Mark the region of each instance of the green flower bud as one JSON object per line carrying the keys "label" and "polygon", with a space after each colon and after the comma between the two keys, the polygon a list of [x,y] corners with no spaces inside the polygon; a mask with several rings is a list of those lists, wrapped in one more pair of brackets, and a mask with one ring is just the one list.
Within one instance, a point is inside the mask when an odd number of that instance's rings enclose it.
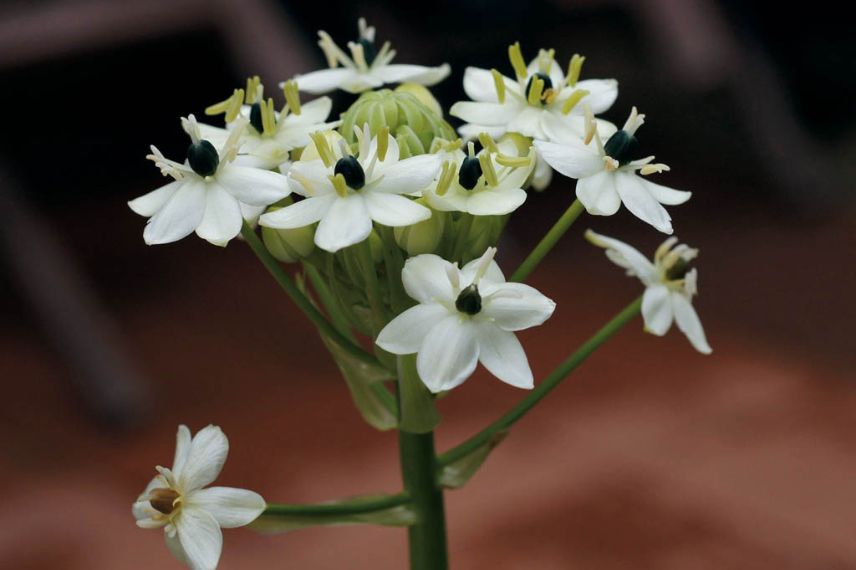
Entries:
{"label": "green flower bud", "polygon": [[376,135],[380,129],[386,126],[399,144],[401,158],[426,153],[435,137],[451,140],[457,138],[454,130],[442,117],[439,112],[439,106],[427,90],[418,85],[424,92],[412,87],[394,91],[387,89],[365,92],[342,116],[342,123],[338,131],[352,146],[356,141],[354,126],[361,127],[368,123],[372,137]]}
{"label": "green flower bud", "polygon": [[417,83],[403,83],[394,90],[397,92],[404,93],[408,93],[414,96],[427,107],[433,111],[438,116],[443,117],[442,107],[427,87]]}
{"label": "green flower bud", "polygon": [[383,243],[381,238],[374,228],[368,238],[373,262],[375,264],[380,264],[383,260]]}
{"label": "green flower bud", "polygon": [[475,216],[470,226],[467,238],[467,248],[464,254],[464,259],[467,261],[480,257],[488,247],[496,246],[508,218],[508,214],[503,216]]}
{"label": "green flower bud", "polygon": [[[394,234],[395,240],[399,247],[406,251],[409,256],[435,252],[443,236],[446,215],[442,212],[433,211],[431,217],[414,225],[394,228]],[[424,204],[422,199],[416,201]]]}
{"label": "green flower bud", "polygon": [[[314,240],[315,229],[312,225],[294,229],[278,229],[266,227],[262,227],[262,239],[264,244],[273,257],[280,261],[287,263],[292,263],[307,257],[313,252],[315,247]],[[281,208],[271,207],[268,212],[276,211]]]}

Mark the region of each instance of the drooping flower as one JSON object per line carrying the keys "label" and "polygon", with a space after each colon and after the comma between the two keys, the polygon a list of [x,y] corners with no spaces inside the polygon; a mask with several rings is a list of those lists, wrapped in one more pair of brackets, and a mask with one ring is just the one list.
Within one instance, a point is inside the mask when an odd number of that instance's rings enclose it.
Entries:
{"label": "drooping flower", "polygon": [[327,137],[320,133],[313,135],[314,146],[307,147],[304,153],[317,154],[320,158],[294,163],[288,175],[289,183],[293,191],[306,198],[279,210],[264,214],[260,219],[260,225],[280,229],[297,228],[320,222],[315,233],[315,245],[331,253],[365,240],[371,232],[373,222],[392,227],[408,226],[429,218],[432,211],[404,195],[419,192],[431,183],[439,168],[440,158],[435,155],[425,154],[399,160],[399,150],[395,139],[385,129],[372,139],[367,124],[358,134],[359,144],[358,155],[352,155],[347,144],[339,135],[331,146]]}
{"label": "drooping flower", "polygon": [[[458,130],[464,138],[474,138],[484,131],[496,139],[506,133],[515,132],[539,140],[560,140],[572,134],[582,139],[585,129],[583,109],[587,107],[595,114],[605,112],[617,98],[617,83],[614,79],[602,80],[578,80],[584,57],[574,55],[565,74],[554,58],[554,50],[540,50],[538,56],[527,66],[524,62],[519,42],[509,47],[509,57],[517,79],[512,79],[503,75],[499,71],[468,67],[464,75],[464,90],[472,100],[454,103],[449,113],[467,122]],[[615,128],[610,122],[598,121],[598,126],[607,134]]]}
{"label": "drooping flower", "polygon": [[653,262],[633,247],[616,239],[607,237],[588,230],[585,237],[593,244],[606,249],[607,258],[626,270],[628,275],[637,277],[646,287],[643,298],[642,310],[646,331],[661,337],[670,329],[673,320],[687,337],[695,349],[704,354],[710,354],[712,350],[708,343],[700,320],[691,303],[693,296],[697,294],[697,270],[688,264],[697,257],[699,251],[684,244],[675,245],[678,241],[676,237],[671,237],[662,243],[656,251]]}
{"label": "drooping flower", "polygon": [[394,354],[417,354],[417,372],[424,383],[433,393],[449,390],[463,383],[474,372],[478,361],[499,379],[513,386],[529,389],[533,387],[533,375],[522,347],[514,332],[540,325],[553,314],[555,303],[530,286],[519,283],[508,283],[493,258],[497,249],[489,247],[482,256],[461,268],[432,253],[407,259],[402,274],[402,280],[408,295],[420,303],[395,317],[380,333],[376,342],[382,348]]}
{"label": "drooping flower", "polygon": [[310,133],[327,130],[338,125],[338,121],[326,122],[333,104],[329,97],[322,97],[301,105],[296,83],[292,81],[286,82],[283,88],[286,104],[279,112],[275,111],[272,98],[264,99],[264,88],[257,75],[247,80],[246,89],[236,89],[229,98],[206,109],[208,115],[225,114],[226,129],[204,124],[199,125],[201,136],[216,146],[223,145],[236,125],[248,121],[249,125],[243,130],[238,142],[239,152],[235,160],[236,164],[267,169],[278,169],[285,174],[289,165],[290,151],[310,144]]}
{"label": "drooping flower", "polygon": [[647,181],[644,176],[670,170],[666,164],[653,164],[654,156],[638,158],[638,141],[635,136],[636,131],[644,122],[644,115],[638,114],[634,107],[624,127],[612,135],[604,144],[590,117],[586,138],[581,140],[570,138],[561,143],[538,141],[534,143],[541,156],[559,173],[578,180],[575,194],[590,214],[607,216],[615,214],[622,203],[637,217],[664,233],[672,233],[671,216],[661,204],[678,205],[688,201],[693,193],[674,189]]}
{"label": "drooping flower", "polygon": [[195,231],[197,235],[213,244],[223,246],[240,233],[243,218],[250,219],[265,207],[289,195],[290,191],[285,177],[281,174],[261,169],[234,164],[240,138],[246,122],[236,124],[219,152],[210,141],[202,138],[195,117],[191,115],[181,122],[192,141],[187,151],[187,158],[183,164],[166,159],[155,146],[151,146],[152,154],[146,158],[154,161],[164,175],[173,177],[175,181],[129,202],[129,207],[136,213],[149,218],[143,234],[146,244],[162,244],[177,241]]}
{"label": "drooping flower", "polygon": [[473,142],[468,143],[468,152],[464,153],[460,148],[460,141],[445,145],[447,149],[440,153],[444,161],[438,181],[423,193],[432,208],[442,211],[457,211],[479,216],[509,214],[523,204],[527,196],[523,187],[534,166],[535,158],[532,151],[525,157],[516,156],[514,144],[509,141],[497,144],[484,133],[480,138],[485,146],[477,155]]}
{"label": "drooping flower", "polygon": [[222,528],[233,528],[247,525],[256,519],[266,508],[266,501],[254,491],[228,487],[205,487],[214,481],[221,471],[229,450],[228,439],[219,427],[209,425],[192,437],[187,425],[178,427],[175,457],[172,468],[156,467],[158,473],[131,507],[138,527],[149,529],[163,528],[168,549],[181,561],[185,563],[193,570],[213,570],[217,566],[222,548]]}
{"label": "drooping flower", "polygon": [[357,93],[380,87],[385,84],[409,82],[430,86],[442,81],[450,73],[450,66],[446,64],[436,67],[391,63],[396,54],[388,41],[378,50],[375,44],[375,28],[367,25],[364,18],[359,18],[359,36],[357,41],[348,42],[350,56],[337,46],[325,31],[319,31],[319,45],[326,56],[329,68],[296,76],[295,80],[300,90],[312,93],[323,93],[338,89],[353,93]]}

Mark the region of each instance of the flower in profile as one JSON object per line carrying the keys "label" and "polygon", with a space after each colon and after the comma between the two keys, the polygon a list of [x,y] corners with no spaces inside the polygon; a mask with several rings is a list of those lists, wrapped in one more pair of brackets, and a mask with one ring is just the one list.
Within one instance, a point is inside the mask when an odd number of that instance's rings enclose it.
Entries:
{"label": "flower in profile", "polygon": [[485,147],[476,155],[474,143],[468,142],[468,152],[464,153],[460,148],[460,141],[443,145],[441,157],[445,158],[438,180],[424,194],[431,207],[440,211],[457,211],[479,216],[509,214],[523,204],[527,196],[523,187],[534,166],[535,159],[533,150],[526,156],[517,156],[514,144],[509,141],[497,144],[484,133],[479,137]]}
{"label": "flower in profile", "polygon": [[699,251],[684,244],[675,245],[678,241],[676,237],[670,237],[659,246],[652,262],[636,249],[616,239],[607,237],[588,230],[585,237],[593,244],[606,249],[606,253],[609,259],[626,270],[628,275],[637,277],[646,287],[641,308],[647,332],[663,337],[674,321],[687,337],[695,349],[704,354],[710,354],[712,350],[708,343],[700,320],[691,303],[693,296],[697,294],[697,270],[688,264],[697,257]]}
{"label": "flower in profile", "polygon": [[425,254],[407,259],[402,274],[402,280],[408,295],[420,303],[395,317],[379,334],[376,343],[383,349],[395,354],[417,354],[417,371],[424,384],[434,393],[449,390],[463,383],[474,371],[479,361],[500,380],[516,387],[530,389],[534,386],[532,372],[522,347],[514,332],[542,324],[553,314],[555,303],[530,286],[519,283],[508,283],[493,259],[497,249],[491,247],[479,258],[461,268],[434,254]]}
{"label": "flower in profile", "polygon": [[280,229],[293,229],[320,222],[315,233],[315,244],[330,253],[360,242],[370,236],[373,222],[392,227],[409,226],[431,217],[430,210],[404,195],[419,192],[431,183],[439,169],[440,159],[438,155],[421,155],[399,160],[399,149],[395,140],[385,128],[375,137],[370,137],[368,124],[358,134],[358,155],[353,155],[344,139],[334,134],[334,144],[322,133],[312,134],[314,145],[303,151],[308,155],[316,155],[321,158],[295,162],[289,172],[288,179],[292,190],[305,198],[279,210],[264,214],[259,221],[262,226]]}
{"label": "flower in profile", "polygon": [[326,122],[333,104],[329,98],[324,96],[302,105],[295,81],[285,82],[283,89],[286,103],[280,111],[275,111],[272,97],[264,99],[264,87],[257,76],[247,79],[246,89],[236,89],[229,98],[205,109],[207,115],[225,114],[226,129],[204,124],[199,125],[201,136],[216,146],[224,144],[234,127],[248,121],[248,125],[243,131],[238,143],[240,151],[235,160],[236,164],[267,169],[278,169],[284,173],[289,165],[290,151],[310,144],[310,133],[334,128],[339,122]]}
{"label": "flower in profile", "polygon": [[615,214],[622,203],[637,217],[664,233],[672,233],[671,217],[661,204],[678,205],[688,201],[693,193],[674,189],[647,181],[644,176],[670,170],[666,164],[653,164],[654,156],[638,158],[638,142],[635,133],[644,122],[644,117],[634,107],[623,128],[612,135],[604,144],[589,115],[586,138],[580,140],[568,139],[561,143],[538,141],[534,143],[540,155],[559,173],[578,180],[575,194],[590,214],[607,216]]}
{"label": "flower in profile", "polygon": [[256,519],[266,508],[266,501],[254,491],[228,487],[205,487],[214,481],[221,471],[229,450],[228,439],[219,427],[209,425],[192,437],[187,425],[178,427],[175,457],[172,468],[157,467],[158,474],[148,485],[131,508],[138,527],[149,529],[163,528],[168,549],[180,560],[194,570],[213,570],[217,566],[222,548],[221,528],[233,528],[247,525]]}
{"label": "flower in profile", "polygon": [[359,18],[359,38],[347,44],[350,56],[335,44],[327,32],[319,31],[319,45],[326,56],[329,68],[296,76],[297,84],[300,90],[312,93],[325,93],[338,88],[351,93],[357,93],[380,87],[385,84],[409,82],[430,86],[442,81],[450,73],[450,67],[446,64],[436,67],[391,63],[396,54],[387,41],[378,49],[375,43],[375,28],[367,25],[364,18]]}
{"label": "flower in profile", "polygon": [[260,209],[290,195],[286,178],[281,174],[261,169],[233,164],[238,150],[238,142],[246,125],[245,121],[235,126],[219,152],[210,141],[202,138],[195,117],[191,115],[181,123],[191,139],[185,162],[179,163],[165,158],[156,147],[151,146],[152,154],[147,156],[159,167],[163,175],[174,177],[173,182],[129,202],[129,207],[136,213],[149,218],[143,236],[148,245],[175,242],[195,231],[197,235],[213,244],[223,246],[240,233],[243,219],[257,215]]}
{"label": "flower in profile", "polygon": [[[519,43],[509,46],[509,58],[517,79],[512,79],[503,75],[499,71],[468,67],[464,75],[464,90],[472,100],[454,103],[449,113],[467,122],[458,130],[464,138],[473,138],[484,131],[496,138],[506,133],[515,132],[539,140],[561,140],[572,135],[581,138],[584,133],[584,121],[583,108],[588,107],[595,115],[606,111],[617,98],[617,83],[614,79],[602,80],[579,80],[584,57],[575,54],[568,65],[568,71],[564,73],[554,57],[554,50],[541,50],[536,58],[527,66],[524,61]],[[598,125],[605,134],[616,127],[605,121],[598,121]]]}

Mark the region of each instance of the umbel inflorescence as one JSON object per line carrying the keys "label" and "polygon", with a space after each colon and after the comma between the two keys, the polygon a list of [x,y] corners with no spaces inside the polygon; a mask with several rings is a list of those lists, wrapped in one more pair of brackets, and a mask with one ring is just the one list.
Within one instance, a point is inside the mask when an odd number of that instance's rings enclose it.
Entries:
{"label": "umbel inflorescence", "polygon": [[[519,43],[509,46],[509,70],[466,68],[462,88],[471,100],[455,103],[448,113],[463,122],[455,130],[427,88],[448,76],[450,66],[429,67],[392,63],[396,54],[388,42],[378,45],[375,29],[360,19],[358,38],[342,49],[323,30],[318,37],[330,68],[296,76],[280,85],[284,104],[277,105],[257,76],[205,111],[206,121],[189,114],[180,123],[190,139],[184,156],[171,161],[154,146],[149,157],[171,182],[128,203],[133,211],[148,218],[143,237],[148,245],[174,242],[192,234],[221,247],[240,236],[316,328],[340,369],[360,413],[374,428],[399,430],[405,490],[400,494],[306,506],[267,504],[254,492],[228,488],[205,488],[220,472],[229,445],[219,428],[207,427],[194,437],[181,426],[173,469],[162,468],[133,506],[139,527],[164,529],[169,550],[195,570],[217,567],[222,543],[220,529],[252,523],[276,530],[315,524],[372,523],[409,526],[412,568],[446,568],[441,489],[462,486],[513,424],[617,330],[641,311],[647,332],[663,336],[674,322],[700,353],[712,352],[691,301],[697,292],[696,250],[669,237],[650,260],[628,244],[590,231],[585,236],[646,287],[643,294],[538,384],[515,332],[542,324],[554,314],[555,302],[523,282],[580,215],[611,216],[624,208],[663,234],[674,232],[668,207],[686,202],[692,194],[652,182],[650,176],[670,170],[650,156],[636,136],[646,117],[632,107],[622,128],[598,117],[617,101],[616,79],[582,79],[585,57],[573,55],[564,67],[553,50],[542,50],[527,64]],[[440,421],[434,398],[464,383],[480,364],[502,382],[535,392],[512,410],[463,443],[437,456],[431,434]],[[555,172],[576,180],[576,199],[515,271],[506,276],[494,259],[508,216],[526,207],[527,191],[545,189]],[[305,102],[299,93],[320,94],[336,88],[358,96],[340,117],[331,117],[332,103],[326,95]]]}

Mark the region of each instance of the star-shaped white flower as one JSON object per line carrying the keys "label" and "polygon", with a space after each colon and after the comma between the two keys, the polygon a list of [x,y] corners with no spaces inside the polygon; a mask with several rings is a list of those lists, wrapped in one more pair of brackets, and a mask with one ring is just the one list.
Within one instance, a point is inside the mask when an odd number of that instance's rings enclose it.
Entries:
{"label": "star-shaped white flower", "polygon": [[[473,138],[484,131],[496,139],[507,132],[515,132],[539,140],[560,140],[572,134],[580,139],[584,134],[584,116],[582,111],[586,106],[595,114],[605,112],[617,98],[617,83],[614,79],[602,80],[578,80],[584,58],[577,55],[571,61],[565,74],[554,58],[553,50],[540,50],[539,55],[527,66],[524,62],[518,43],[509,48],[510,59],[517,79],[504,76],[497,71],[468,67],[464,75],[464,90],[472,100],[454,103],[449,114],[468,122],[458,129],[464,138]],[[616,128],[610,123],[598,120],[598,125],[606,136]]]}
{"label": "star-shaped white flower", "polygon": [[587,137],[582,140],[570,138],[561,143],[538,141],[534,143],[540,155],[559,173],[578,180],[575,194],[590,214],[607,216],[615,214],[622,203],[637,217],[664,233],[672,233],[671,216],[661,204],[678,205],[688,201],[693,193],[674,189],[647,181],[643,176],[670,170],[666,164],[653,164],[654,156],[634,160],[638,145],[635,133],[644,121],[644,115],[638,114],[635,106],[622,130],[616,132],[604,144],[590,118]]}
{"label": "star-shaped white flower", "polygon": [[338,88],[351,93],[358,93],[380,87],[385,84],[408,82],[431,86],[445,79],[450,74],[450,66],[446,64],[436,67],[391,63],[396,54],[387,41],[378,51],[375,45],[375,28],[367,25],[364,18],[359,18],[359,37],[357,41],[348,43],[350,56],[337,46],[327,32],[319,31],[319,44],[327,59],[329,68],[296,76],[297,84],[300,90],[312,93],[325,93]]}
{"label": "star-shaped white flower", "polygon": [[712,350],[708,343],[700,320],[691,303],[693,296],[697,294],[697,270],[689,267],[689,262],[697,257],[699,251],[684,244],[675,245],[678,241],[676,237],[670,237],[659,246],[652,262],[636,249],[625,243],[587,230],[586,237],[591,243],[606,249],[607,258],[626,270],[628,275],[637,277],[646,287],[643,298],[642,313],[647,331],[662,337],[670,328],[673,320],[687,337],[695,349],[704,354],[710,354]]}
{"label": "star-shaped white flower", "polygon": [[238,141],[247,123],[237,124],[219,152],[210,142],[202,138],[195,117],[191,115],[181,123],[192,140],[187,153],[187,160],[183,163],[167,160],[154,145],[149,157],[161,170],[162,174],[172,176],[175,181],[129,202],[129,207],[136,213],[149,218],[143,236],[147,244],[162,244],[177,241],[195,231],[197,235],[213,244],[223,246],[240,233],[243,218],[251,219],[262,208],[290,195],[286,177],[276,172],[234,164]]}
{"label": "star-shaped white flower", "polygon": [[256,519],[266,508],[266,501],[254,491],[228,487],[205,487],[214,481],[219,474],[227,457],[229,445],[226,437],[219,427],[209,425],[192,437],[188,426],[181,425],[178,429],[175,456],[172,469],[157,466],[158,474],[149,484],[133,505],[132,510],[137,526],[148,529],[163,528],[167,546],[174,555],[193,570],[213,570],[217,566],[222,548],[221,528],[233,528],[247,525]]}
{"label": "star-shaped white flower", "polygon": [[459,141],[449,144],[450,150],[441,153],[444,163],[438,180],[423,193],[430,206],[438,211],[458,211],[480,216],[509,214],[523,204],[527,196],[522,187],[532,171],[535,161],[534,151],[523,157],[516,156],[516,146],[511,142],[495,143],[483,134],[482,139],[489,145],[476,155],[472,141],[468,145],[468,154],[461,151]]}
{"label": "star-shaped white flower", "polygon": [[199,124],[201,136],[216,146],[223,145],[236,125],[249,122],[238,141],[239,152],[235,160],[236,164],[286,172],[289,166],[290,150],[303,147],[310,143],[310,133],[327,130],[337,126],[340,121],[326,122],[333,104],[329,97],[322,97],[301,105],[295,81],[286,82],[284,88],[286,104],[280,112],[273,109],[273,99],[264,99],[264,87],[256,76],[247,80],[247,89],[236,89],[231,97],[206,109],[206,114],[213,115],[225,113],[226,129],[204,124]]}
{"label": "star-shaped white flower", "polygon": [[392,227],[409,226],[431,217],[431,211],[404,195],[420,192],[432,182],[440,166],[440,156],[427,154],[400,160],[397,141],[385,129],[372,139],[367,124],[362,131],[355,127],[359,144],[358,156],[352,155],[344,139],[337,135],[333,146],[321,133],[313,136],[314,145],[303,152],[319,155],[320,159],[295,162],[287,176],[292,190],[305,198],[289,206],[261,216],[259,223],[263,226],[281,229],[293,229],[320,222],[315,235],[315,244],[329,253],[362,242],[371,234],[372,222]]}
{"label": "star-shaped white flower", "polygon": [[417,354],[417,371],[424,384],[434,393],[449,390],[463,383],[474,371],[479,361],[500,380],[516,387],[531,389],[534,385],[532,372],[522,347],[514,332],[542,324],[553,314],[555,303],[530,286],[519,283],[508,283],[493,258],[497,249],[489,247],[482,257],[467,264],[462,269],[436,255],[425,254],[407,259],[402,274],[402,280],[408,295],[420,303],[395,317],[380,333],[376,342],[381,348],[395,354]]}

